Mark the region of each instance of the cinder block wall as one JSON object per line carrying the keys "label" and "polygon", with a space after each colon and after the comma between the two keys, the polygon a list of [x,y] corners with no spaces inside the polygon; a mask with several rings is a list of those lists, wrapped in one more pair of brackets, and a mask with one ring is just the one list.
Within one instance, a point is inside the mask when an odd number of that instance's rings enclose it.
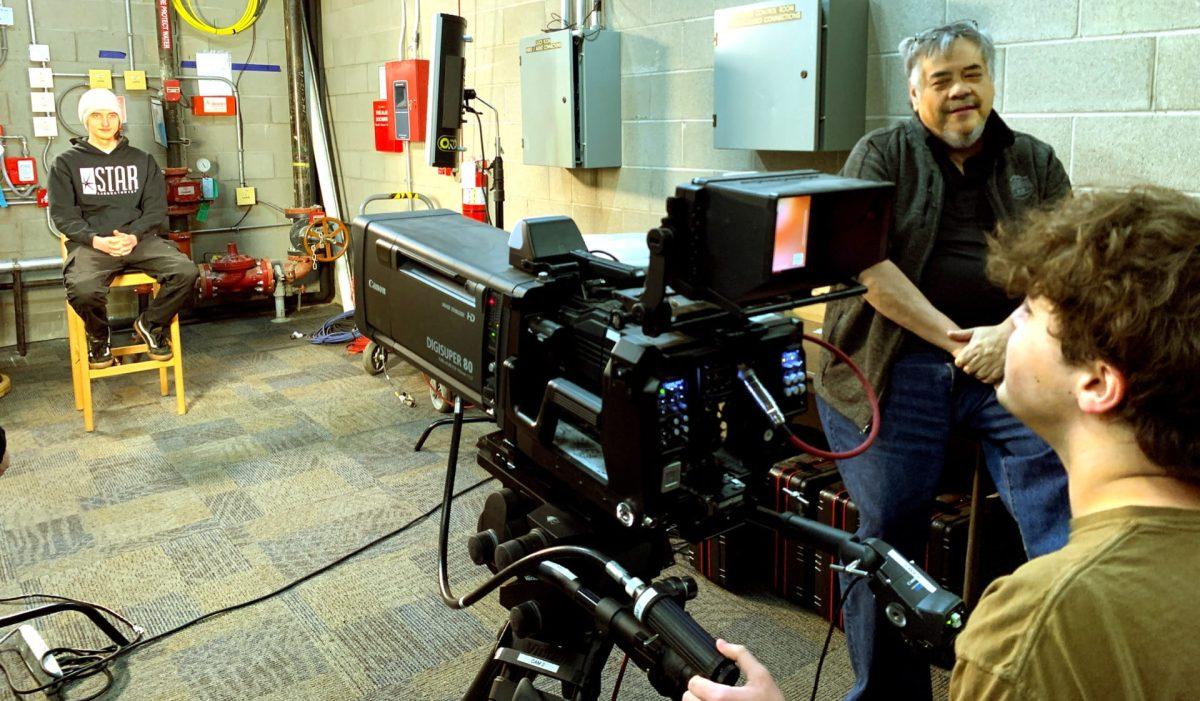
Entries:
{"label": "cinder block wall", "polygon": [[[1117,187],[1149,182],[1200,193],[1188,155],[1200,149],[1200,89],[1194,77],[1200,69],[1200,3],[1195,0],[1150,0],[1134,3],[1111,0],[871,0],[868,34],[868,128],[910,115],[897,46],[902,37],[952,19],[974,18],[991,31],[999,46],[996,69],[999,92],[996,107],[1016,128],[1036,134],[1055,147],[1078,187]],[[744,4],[741,0],[608,0],[605,11],[607,26],[621,31],[623,168],[575,170],[522,165],[517,42],[546,26],[561,5],[558,1],[466,0],[422,3],[423,58],[428,58],[433,12],[461,12],[469,21],[468,84],[499,108],[508,179],[507,224],[527,215],[571,214],[586,232],[640,231],[654,225],[673,186],[696,175],[734,169],[780,169],[806,166],[835,171],[845,153],[807,154],[714,150],[711,145],[713,9]],[[406,157],[373,151],[369,103],[378,96],[377,65],[397,57],[402,1],[370,0],[355,3],[323,2],[334,114],[351,203],[372,192],[405,189]],[[436,197],[440,205],[457,208],[461,195],[454,181],[423,166],[423,145],[416,145],[413,161],[416,189]],[[473,124],[463,132],[465,146],[478,155],[478,132]],[[485,150],[492,152],[494,127],[485,121]],[[410,29],[415,21],[415,0],[408,1]]]}
{"label": "cinder block wall", "polygon": [[1200,146],[1200,3],[1195,0],[1144,0],[1138,3],[1115,0],[911,0],[900,2],[872,0],[868,98],[870,124],[876,126],[911,114],[897,47],[903,37],[941,22],[971,18],[990,31],[998,46],[996,109],[1016,128],[1033,134],[1053,145],[1077,188],[1115,188],[1150,183],[1200,194],[1200,175],[1193,163]]}
{"label": "cinder block wall", "polygon": [[[38,42],[49,45],[54,72],[83,73],[89,69],[108,68],[118,75],[129,67],[126,59],[99,59],[100,50],[127,51],[124,5],[121,0],[35,0],[35,28]],[[246,71],[240,80],[246,153],[245,162],[248,184],[256,186],[262,199],[284,206],[292,205],[291,165],[286,73]],[[29,28],[25,2],[5,2],[14,10],[15,26],[6,29],[9,48],[7,60],[0,68],[0,123],[9,135],[25,135],[37,160],[40,180],[44,186],[53,157],[69,148],[70,133],[61,126],[45,160],[41,157],[47,140],[33,137],[27,77]],[[234,206],[234,190],[238,183],[234,117],[195,117],[185,116],[189,166],[203,156],[214,163],[220,194],[206,221],[196,227],[233,226],[245,211]],[[230,37],[211,37],[179,23],[180,60],[193,60],[197,51],[229,51],[235,64],[245,62],[254,43],[252,63],[285,65],[281,2],[270,2],[253,31]],[[59,256],[59,245],[46,226],[45,211],[28,204],[0,209],[0,260]],[[226,241],[236,240],[244,253],[278,259],[286,252],[287,228],[249,231],[236,237],[221,233],[194,236],[193,253],[198,262],[215,253],[223,253]],[[30,341],[65,337],[64,298],[61,286],[26,291],[27,333]],[[126,133],[132,144],[154,155],[165,166],[165,150],[155,144],[151,133],[148,95],[157,91],[158,82],[150,80],[150,90],[125,93],[122,80],[114,79],[114,93],[128,95]],[[135,64],[152,79],[159,73],[154,3],[149,0],[132,1]],[[84,133],[75,112],[86,79],[56,77],[54,91],[66,123],[77,132]],[[0,291],[0,353],[15,356],[15,324],[12,291]],[[208,21],[222,25],[236,21],[245,5],[244,0],[209,0],[200,4]],[[250,212],[243,225],[283,222],[279,213],[262,204]],[[115,313],[129,313],[130,305],[114,299]],[[195,81],[183,81],[185,95],[197,94]],[[16,142],[6,141],[7,156],[20,152]],[[26,280],[45,276],[50,273],[26,273]]]}
{"label": "cinder block wall", "polygon": [[[460,4],[474,42],[468,46],[466,84],[499,109],[507,179],[506,228],[524,216],[570,214],[585,232],[646,231],[663,216],[664,200],[676,185],[696,176],[729,170],[801,168],[837,169],[846,153],[799,154],[714,150],[712,144],[713,9],[745,3],[727,0],[606,0],[606,26],[621,32],[623,168],[582,170],[522,165],[518,41],[541,31],[561,9],[557,0],[465,0]],[[324,2],[324,30],[335,121],[350,202],[358,202],[369,193],[405,189],[406,156],[374,151],[370,102],[378,97],[378,65],[398,57],[402,3],[398,0],[369,0],[357,3]],[[457,182],[424,165],[424,144],[416,144],[413,157],[415,189],[435,197],[441,206],[459,209],[462,195]],[[430,58],[433,12],[458,12],[459,2],[423,1],[421,58]],[[474,156],[479,153],[479,133],[473,120],[463,132],[464,144]],[[495,127],[490,113],[484,123],[484,145],[489,158],[494,150]],[[409,32],[415,23],[415,1],[409,0]]]}

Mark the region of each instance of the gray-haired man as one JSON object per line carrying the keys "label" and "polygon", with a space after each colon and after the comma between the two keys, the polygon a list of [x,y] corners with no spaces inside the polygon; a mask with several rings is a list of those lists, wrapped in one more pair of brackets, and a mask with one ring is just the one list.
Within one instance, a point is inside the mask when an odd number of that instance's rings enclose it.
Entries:
{"label": "gray-haired man", "polygon": [[[1049,446],[998,404],[992,384],[1002,380],[1005,348],[1019,300],[1009,298],[985,276],[986,238],[999,222],[1011,222],[1030,209],[1068,195],[1071,183],[1051,147],[1029,135],[1012,131],[993,110],[993,43],[973,22],[960,22],[923,32],[900,43],[914,115],[910,120],[868,134],[856,145],[841,172],[850,176],[897,183],[888,259],[860,274],[868,290],[865,297],[830,303],[824,326],[829,341],[849,352],[882,395],[880,434],[870,451],[837,465],[860,515],[859,536],[880,538],[914,558],[925,550],[931,504],[946,464],[946,445],[952,430],[977,436],[1001,498],[1018,523],[1027,553],[1032,558],[1058,549],[1067,541],[1069,514],[1065,471]],[[845,625],[856,684],[848,698],[930,698],[928,666],[896,636],[866,587],[857,586],[845,601]],[[818,408],[832,448],[845,451],[860,443],[869,417],[858,384],[846,366],[823,353],[817,375]]]}
{"label": "gray-haired man", "polygon": [[[846,176],[893,182],[897,187],[888,259],[861,273],[866,296],[829,303],[824,324],[827,339],[849,353],[881,394],[881,430],[873,446],[859,457],[838,461],[839,471],[860,513],[859,536],[881,538],[914,559],[924,552],[932,501],[946,463],[946,446],[952,430],[972,434],[981,440],[989,470],[1008,509],[1016,519],[1030,557],[1058,550],[1067,540],[1069,513],[1065,473],[1050,447],[998,404],[992,385],[1002,379],[1006,343],[1013,326],[1008,316],[1020,305],[989,282],[985,273],[986,236],[998,223],[1014,220],[1031,208],[1069,194],[1071,183],[1051,147],[1028,135],[1012,131],[993,110],[993,41],[972,22],[960,22],[923,32],[900,43],[914,117],[866,135],[854,148],[841,172]],[[856,682],[847,699],[899,698],[920,700],[932,697],[927,663],[907,647],[884,618],[867,586],[852,588],[845,602],[845,629]],[[843,452],[861,443],[870,418],[858,381],[845,365],[823,352],[817,367],[818,409],[832,449]],[[702,701],[722,698],[698,682]]]}

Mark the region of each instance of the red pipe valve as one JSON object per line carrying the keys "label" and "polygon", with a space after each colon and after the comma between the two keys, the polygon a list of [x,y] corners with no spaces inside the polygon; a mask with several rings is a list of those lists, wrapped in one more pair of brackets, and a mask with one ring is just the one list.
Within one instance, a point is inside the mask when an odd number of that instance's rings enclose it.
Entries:
{"label": "red pipe valve", "polygon": [[200,264],[200,295],[202,299],[210,299],[221,296],[249,294],[273,294],[276,283],[272,266],[269,258],[256,259],[239,253],[236,243],[227,243],[227,254],[207,264]]}

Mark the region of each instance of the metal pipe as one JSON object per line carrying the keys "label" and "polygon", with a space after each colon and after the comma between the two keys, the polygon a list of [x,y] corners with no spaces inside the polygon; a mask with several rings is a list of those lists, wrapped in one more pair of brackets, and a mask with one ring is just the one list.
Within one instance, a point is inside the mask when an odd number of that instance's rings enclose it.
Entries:
{"label": "metal pipe", "polygon": [[585,20],[588,14],[586,9],[588,4],[587,0],[575,0],[574,5],[574,13],[573,22],[576,30],[583,31]]}
{"label": "metal pipe", "polygon": [[593,0],[593,9],[589,14],[588,29],[594,31],[602,28],[603,24],[602,17],[603,10],[602,9],[601,0]]}
{"label": "metal pipe", "polygon": [[131,14],[131,4],[130,0],[125,0],[124,5],[126,21],[127,31],[128,59],[130,70],[135,70],[134,53],[134,45]]}
{"label": "metal pipe", "polygon": [[23,156],[28,156],[29,154],[28,143],[26,137],[19,135],[0,135],[0,140],[17,140],[20,142]]}
{"label": "metal pipe", "polygon": [[290,223],[278,223],[276,224],[269,224],[249,225],[226,227],[221,227],[190,230],[188,233],[197,234],[225,232],[239,232],[247,230],[265,229],[269,228],[290,227]]}
{"label": "metal pipe", "polygon": [[283,268],[277,264],[275,268],[276,284],[273,294],[275,306],[275,317],[272,321],[276,323],[280,323],[286,321],[285,300],[285,289],[286,285]]}
{"label": "metal pipe", "polygon": [[32,0],[27,0],[27,12],[29,24],[30,38],[30,44],[38,44],[34,19],[33,2]]}
{"label": "metal pipe", "polygon": [[202,76],[179,74],[175,78],[189,80],[213,80],[225,83],[231,87],[235,102],[235,117],[237,127],[236,131],[239,177],[239,184],[244,187],[246,184],[244,158],[243,133],[243,125],[240,95],[236,84],[232,81],[219,76]]}
{"label": "metal pipe", "polygon": [[61,270],[64,263],[62,257],[55,256],[27,259],[18,259],[0,260],[0,274],[11,273],[18,270],[28,272],[44,270]]}
{"label": "metal pipe", "polygon": [[[160,25],[158,14],[159,8],[154,5],[156,31],[159,35],[158,40],[159,75],[164,80],[175,79],[179,62],[178,51],[178,33],[175,26],[175,14],[169,4],[163,10],[167,15],[165,26]],[[184,131],[182,110],[179,103],[164,100],[163,105],[167,144],[167,167],[186,167],[186,156],[182,142]],[[171,221],[171,229],[186,228],[186,220],[182,226],[176,226],[176,222]]]}
{"label": "metal pipe", "polygon": [[303,58],[304,12],[302,0],[286,0],[284,7],[285,53],[288,74],[289,108],[291,125],[293,182],[294,197],[293,206],[302,208],[311,204],[310,132],[305,90],[305,70]]}
{"label": "metal pipe", "polygon": [[573,22],[573,0],[561,0],[560,7],[560,15],[563,27],[568,28],[572,26]]}
{"label": "metal pipe", "polygon": [[17,348],[20,356],[25,356],[27,339],[26,338],[24,307],[24,292],[22,284],[22,270],[15,267],[11,272],[14,301],[14,316]]}

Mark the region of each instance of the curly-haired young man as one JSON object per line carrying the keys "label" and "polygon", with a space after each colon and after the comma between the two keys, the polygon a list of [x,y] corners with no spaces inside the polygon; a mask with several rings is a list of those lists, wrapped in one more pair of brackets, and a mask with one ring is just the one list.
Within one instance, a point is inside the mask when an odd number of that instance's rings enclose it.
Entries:
{"label": "curly-haired young man", "polygon": [[1200,571],[1200,377],[1200,201],[1163,189],[1137,189],[1132,192],[1087,195],[1032,218],[1024,227],[997,240],[988,264],[991,277],[1026,299],[1008,344],[1004,382],[996,389],[1000,402],[1053,446],[1067,469],[1072,515],[1070,538],[1062,550],[1033,560],[989,587],[956,646],[958,661],[952,679],[952,697],[976,699],[1192,698],[1200,688],[1200,627],[1194,616]]}
{"label": "curly-haired young man", "polygon": [[[951,681],[951,698],[975,701],[1018,699],[1193,699],[1200,688],[1200,627],[1194,619],[1200,574],[1200,283],[1200,202],[1170,190],[1144,188],[1125,193],[1096,193],[1070,199],[1002,233],[992,244],[988,274],[1012,293],[1026,297],[1007,344],[1003,382],[996,388],[1000,403],[1052,445],[1067,471],[1072,517],[1068,542],[1062,549],[1034,559],[989,586],[956,644],[957,662]],[[745,671],[748,685],[736,689],[693,677],[685,701],[779,701],[783,698],[765,669],[744,648],[721,642],[719,648]]]}

